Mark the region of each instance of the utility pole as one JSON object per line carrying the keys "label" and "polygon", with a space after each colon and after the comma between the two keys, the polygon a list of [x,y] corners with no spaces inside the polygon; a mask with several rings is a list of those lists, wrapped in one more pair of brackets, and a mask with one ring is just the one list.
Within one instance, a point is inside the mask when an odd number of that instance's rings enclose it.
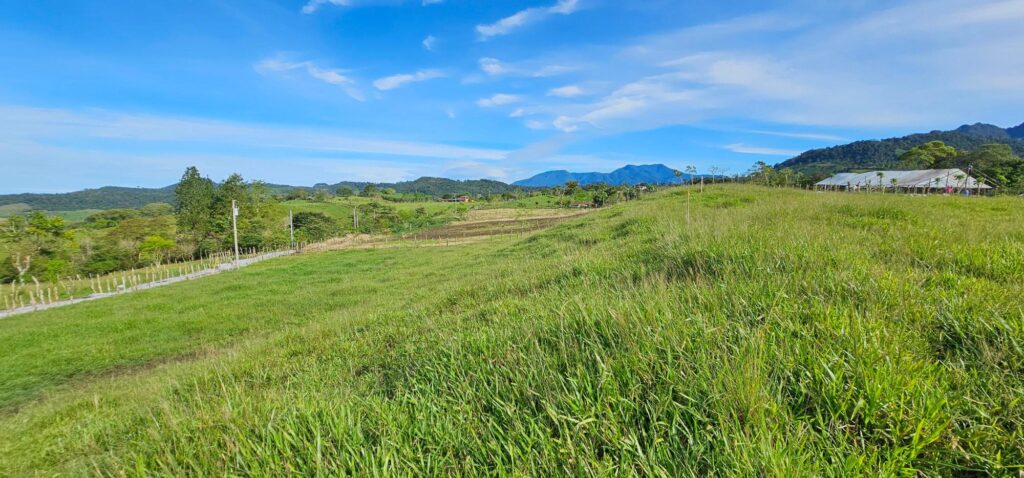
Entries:
{"label": "utility pole", "polygon": [[353,221],[355,232],[358,233],[359,226],[358,221],[358,213],[357,206],[353,205]]}
{"label": "utility pole", "polygon": [[289,210],[289,215],[290,237],[290,242],[289,249],[295,249],[294,230],[293,215],[292,210]]}
{"label": "utility pole", "polygon": [[239,253],[238,242],[237,223],[237,219],[239,212],[237,205],[235,200],[232,200],[232,221],[234,241],[234,254],[235,258],[234,263],[236,270],[239,266]]}

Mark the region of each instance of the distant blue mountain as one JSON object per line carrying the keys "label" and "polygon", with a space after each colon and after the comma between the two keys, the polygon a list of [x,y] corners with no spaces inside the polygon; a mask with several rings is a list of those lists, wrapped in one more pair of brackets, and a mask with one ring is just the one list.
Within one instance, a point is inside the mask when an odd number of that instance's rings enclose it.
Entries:
{"label": "distant blue mountain", "polygon": [[1010,128],[1006,129],[1006,131],[1010,137],[1018,139],[1024,140],[1024,123],[1015,127]]}
{"label": "distant blue mountain", "polygon": [[514,182],[513,186],[534,187],[550,187],[562,185],[571,180],[577,181],[582,185],[604,182],[613,185],[620,185],[624,184],[633,185],[642,183],[649,184],[675,184],[689,181],[691,176],[685,173],[680,176],[675,176],[677,171],[662,164],[652,165],[628,165],[609,173],[588,172],[584,173],[575,173],[563,170],[550,171],[538,174],[530,178]]}

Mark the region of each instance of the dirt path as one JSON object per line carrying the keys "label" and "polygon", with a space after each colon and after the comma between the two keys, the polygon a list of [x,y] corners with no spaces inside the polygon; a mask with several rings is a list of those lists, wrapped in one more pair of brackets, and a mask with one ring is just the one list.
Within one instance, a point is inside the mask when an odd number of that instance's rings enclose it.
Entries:
{"label": "dirt path", "polygon": [[[228,262],[219,265],[213,268],[179,276],[141,284],[113,292],[103,293],[95,293],[84,297],[53,302],[46,304],[38,304],[0,311],[0,319],[31,312],[61,307],[78,303],[100,299],[128,293],[136,291],[149,289],[221,273],[235,268],[234,263]],[[294,251],[279,251],[259,255],[249,258],[239,260],[239,268],[270,259],[292,254]]]}

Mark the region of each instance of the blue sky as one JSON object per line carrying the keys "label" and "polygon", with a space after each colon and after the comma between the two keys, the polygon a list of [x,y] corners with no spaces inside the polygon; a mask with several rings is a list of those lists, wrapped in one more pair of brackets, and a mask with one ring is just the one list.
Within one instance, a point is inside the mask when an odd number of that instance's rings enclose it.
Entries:
{"label": "blue sky", "polygon": [[188,2],[45,0],[0,2],[0,192],[54,192],[106,185],[161,186],[175,182],[186,166],[195,165],[216,180],[236,171],[248,178],[295,185],[352,180],[396,181],[427,175],[512,181],[546,170],[607,171],[626,164],[660,163],[739,173],[756,161],[779,162],[803,150],[861,139],[887,137],[981,121],[1009,127],[1024,122],[1024,0],[834,1],[494,0],[193,0]]}

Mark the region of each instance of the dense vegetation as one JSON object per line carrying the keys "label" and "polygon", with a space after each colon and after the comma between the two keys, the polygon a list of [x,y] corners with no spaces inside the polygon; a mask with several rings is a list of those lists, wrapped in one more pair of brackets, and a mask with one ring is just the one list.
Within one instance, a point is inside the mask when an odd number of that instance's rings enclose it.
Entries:
{"label": "dense vegetation", "polygon": [[807,151],[796,157],[778,164],[778,168],[789,168],[813,178],[820,178],[840,172],[876,169],[900,169],[904,167],[899,158],[905,152],[915,147],[931,142],[938,141],[962,151],[976,152],[986,145],[995,143],[1008,145],[1017,156],[1024,156],[1024,140],[1010,138],[1009,136],[997,137],[975,125],[971,129],[954,131],[939,131],[923,134],[916,134],[903,137],[868,141],[859,141],[845,145]]}
{"label": "dense vegetation", "polygon": [[92,209],[136,208],[152,203],[171,203],[174,199],[174,186],[156,189],[147,188],[107,187],[95,189],[88,189],[69,193],[49,194],[34,194],[30,193],[20,194],[0,195],[0,205],[22,204],[31,209],[53,211]]}
{"label": "dense vegetation", "polygon": [[1018,475],[1024,462],[1024,309],[1024,211],[1019,198],[916,197],[874,194],[823,194],[797,190],[728,185],[668,190],[643,200],[620,204],[523,239],[502,238],[466,246],[349,251],[284,258],[198,281],[0,321],[0,468],[4,475],[436,475],[883,476]]}

